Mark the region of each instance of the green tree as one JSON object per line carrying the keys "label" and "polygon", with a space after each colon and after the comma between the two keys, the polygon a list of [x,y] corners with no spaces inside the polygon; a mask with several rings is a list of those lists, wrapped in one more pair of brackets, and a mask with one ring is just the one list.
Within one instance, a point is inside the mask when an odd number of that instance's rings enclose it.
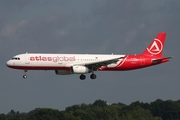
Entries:
{"label": "green tree", "polygon": [[0,114],[0,120],[7,120],[7,118],[5,114]]}
{"label": "green tree", "polygon": [[98,106],[102,107],[107,106],[107,102],[102,100],[96,100],[93,104],[93,106]]}
{"label": "green tree", "polygon": [[151,103],[151,110],[154,116],[160,116],[164,119],[162,120],[169,120],[180,119],[180,102],[178,101],[166,100],[168,101],[163,101],[159,99],[157,100],[156,101]]}
{"label": "green tree", "polygon": [[6,114],[0,114],[0,120],[163,120],[179,120],[180,118],[180,100],[176,101],[169,100],[165,101],[159,99],[149,104],[137,101],[132,103],[129,105],[127,105],[120,103],[107,104],[107,102],[102,100],[97,100],[92,104],[85,104],[83,103],[79,105],[75,105],[67,107],[64,111],[60,111],[55,109],[45,108],[37,108],[27,113],[22,113],[16,112],[13,110]]}
{"label": "green tree", "polygon": [[125,120],[163,120],[159,117],[153,117],[153,116],[150,112],[149,110],[146,110],[138,106],[134,106],[136,107],[131,107],[131,109],[127,111],[126,112],[123,116],[122,114],[122,118],[121,116],[120,119]]}

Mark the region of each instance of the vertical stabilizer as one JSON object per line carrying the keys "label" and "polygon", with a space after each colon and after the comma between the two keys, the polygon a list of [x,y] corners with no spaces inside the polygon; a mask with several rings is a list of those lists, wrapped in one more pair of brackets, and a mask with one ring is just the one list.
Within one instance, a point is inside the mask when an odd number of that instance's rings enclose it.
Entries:
{"label": "vertical stabilizer", "polygon": [[150,44],[147,48],[142,54],[145,55],[154,56],[161,57],[162,55],[164,45],[166,36],[166,33],[164,32],[162,32],[158,34]]}

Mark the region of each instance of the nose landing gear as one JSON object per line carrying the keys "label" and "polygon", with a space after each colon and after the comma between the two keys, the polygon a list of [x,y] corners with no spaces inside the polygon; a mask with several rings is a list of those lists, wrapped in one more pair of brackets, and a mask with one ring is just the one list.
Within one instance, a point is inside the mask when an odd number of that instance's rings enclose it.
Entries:
{"label": "nose landing gear", "polygon": [[26,72],[27,74],[27,70],[24,70],[25,75],[24,73],[23,78],[26,79],[27,77]]}
{"label": "nose landing gear", "polygon": [[28,77],[25,75],[23,75],[23,78],[26,79]]}

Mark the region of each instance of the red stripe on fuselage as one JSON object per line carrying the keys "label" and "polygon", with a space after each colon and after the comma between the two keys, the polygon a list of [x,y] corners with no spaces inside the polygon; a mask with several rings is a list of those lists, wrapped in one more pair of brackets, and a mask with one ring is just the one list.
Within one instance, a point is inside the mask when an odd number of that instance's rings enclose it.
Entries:
{"label": "red stripe on fuselage", "polygon": [[64,67],[60,66],[7,66],[14,69],[30,70],[70,70],[71,67],[69,66]]}

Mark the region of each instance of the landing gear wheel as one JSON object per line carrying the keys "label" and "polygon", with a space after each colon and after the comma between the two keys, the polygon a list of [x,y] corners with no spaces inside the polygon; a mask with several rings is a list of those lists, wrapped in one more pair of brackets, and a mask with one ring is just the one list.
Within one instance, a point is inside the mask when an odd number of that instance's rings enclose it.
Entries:
{"label": "landing gear wheel", "polygon": [[96,74],[91,74],[90,77],[92,79],[96,79]]}
{"label": "landing gear wheel", "polygon": [[81,74],[79,78],[82,80],[85,80],[86,76],[82,74],[82,76]]}
{"label": "landing gear wheel", "polygon": [[25,75],[23,75],[23,78],[26,79],[28,77]]}
{"label": "landing gear wheel", "polygon": [[26,72],[27,74],[27,70],[25,68],[23,78],[26,79],[27,77]]}

